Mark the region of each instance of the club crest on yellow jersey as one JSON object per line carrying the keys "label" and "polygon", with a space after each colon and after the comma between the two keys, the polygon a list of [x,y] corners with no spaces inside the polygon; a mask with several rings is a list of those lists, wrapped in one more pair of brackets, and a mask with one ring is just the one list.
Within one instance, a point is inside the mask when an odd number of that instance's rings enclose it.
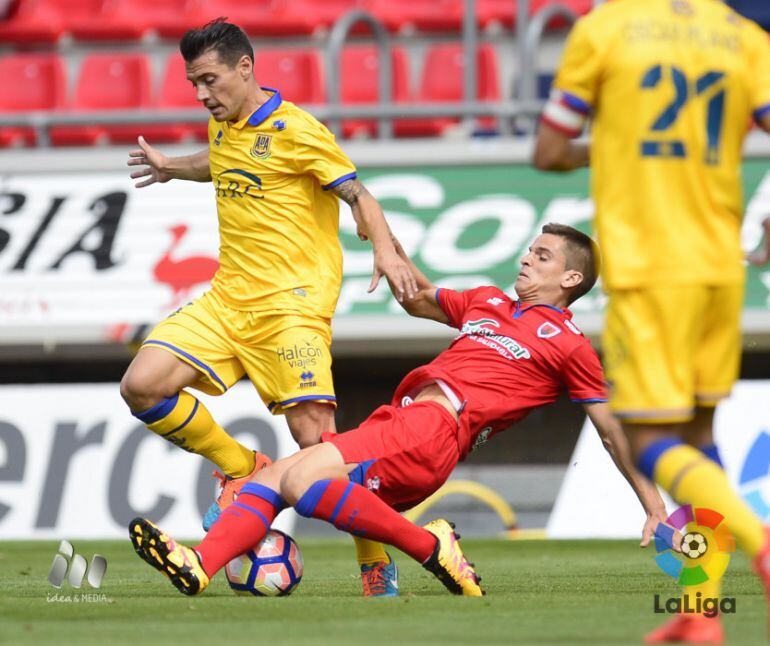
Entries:
{"label": "club crest on yellow jersey", "polygon": [[258,134],[255,139],[254,143],[251,148],[250,153],[253,157],[260,159],[266,159],[271,155],[270,148],[273,136],[265,134]]}

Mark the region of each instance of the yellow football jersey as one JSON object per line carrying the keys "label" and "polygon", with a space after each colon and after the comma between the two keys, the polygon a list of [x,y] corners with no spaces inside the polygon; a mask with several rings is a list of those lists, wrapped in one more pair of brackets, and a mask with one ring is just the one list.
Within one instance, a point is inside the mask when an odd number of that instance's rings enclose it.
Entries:
{"label": "yellow football jersey", "polygon": [[212,289],[223,302],[234,309],[248,311],[289,311],[331,318],[335,308],[342,278],[342,253],[338,235],[339,205],[337,196],[330,189],[343,181],[356,177],[355,167],[338,146],[329,130],[308,113],[289,102],[283,101],[278,90],[263,88],[271,98],[248,118],[236,123],[209,121],[210,166],[218,210],[220,243],[219,268],[212,282]]}
{"label": "yellow football jersey", "polygon": [[653,283],[698,284],[735,284],[744,280],[739,230],[744,207],[740,179],[741,147],[752,117],[770,110],[770,43],[767,35],[754,23],[743,18],[719,0],[612,0],[578,21],[568,39],[550,100],[544,112],[544,121],[572,135],[579,134],[586,116],[592,111],[591,142],[592,194],[596,204],[596,227],[605,257],[603,280],[609,289],[633,288]]}

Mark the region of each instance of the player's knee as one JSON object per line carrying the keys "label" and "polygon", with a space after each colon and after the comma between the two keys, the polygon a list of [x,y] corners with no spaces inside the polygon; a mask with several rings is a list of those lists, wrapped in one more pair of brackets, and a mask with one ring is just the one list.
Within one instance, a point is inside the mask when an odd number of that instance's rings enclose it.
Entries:
{"label": "player's knee", "polygon": [[160,384],[150,379],[144,378],[141,371],[133,371],[129,369],[123,377],[120,384],[120,393],[122,398],[133,412],[140,412],[149,409],[160,401],[166,396]]}
{"label": "player's knee", "polygon": [[315,445],[321,443],[321,436],[323,432],[323,428],[315,417],[311,415],[304,415],[300,416],[296,416],[288,422],[292,436],[302,450]]}
{"label": "player's knee", "polygon": [[321,440],[321,433],[315,429],[311,428],[298,429],[297,433],[293,432],[293,436],[299,447],[303,449],[319,444]]}
{"label": "player's knee", "polygon": [[319,444],[323,433],[334,429],[333,407],[313,402],[308,402],[287,411],[287,420],[293,437],[301,449],[310,447]]}
{"label": "player's knee", "polygon": [[302,469],[294,465],[287,470],[282,476],[280,482],[280,493],[282,498],[289,504],[293,506],[302,498],[311,483],[308,482],[307,476]]}

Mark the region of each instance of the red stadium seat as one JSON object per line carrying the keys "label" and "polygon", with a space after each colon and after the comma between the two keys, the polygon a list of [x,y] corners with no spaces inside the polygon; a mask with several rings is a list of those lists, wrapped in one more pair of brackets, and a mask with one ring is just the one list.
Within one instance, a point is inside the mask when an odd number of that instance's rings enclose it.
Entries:
{"label": "red stadium seat", "polygon": [[105,0],[21,0],[9,19],[0,23],[0,42],[20,45],[54,43],[74,25],[90,19],[101,12]]}
{"label": "red stadium seat", "polygon": [[314,50],[280,49],[263,49],[255,52],[255,77],[261,86],[280,90],[282,98],[298,104],[316,104],[325,102],[325,86],[322,62],[318,52]]}
{"label": "red stadium seat", "polygon": [[[198,3],[194,0],[112,0],[106,2],[103,12],[80,22],[71,29],[74,37],[81,40],[112,40],[139,39],[152,30],[165,23],[176,24],[184,14],[187,7],[197,7]],[[181,30],[185,30],[188,25],[185,25]]]}
{"label": "red stadium seat", "polygon": [[[418,93],[418,102],[461,102],[463,97],[464,57],[462,45],[458,43],[434,45],[426,54],[421,75],[421,83]],[[500,99],[500,91],[497,56],[495,51],[490,45],[481,45],[477,52],[477,89],[476,98],[481,101],[496,101]],[[400,120],[396,123],[395,131],[398,136],[431,136],[440,134],[458,122],[456,118],[441,117],[437,118]],[[493,118],[479,119],[479,124],[485,129],[495,128],[496,122]]]}
{"label": "red stadium seat", "polygon": [[[293,14],[301,14],[309,22],[313,29],[329,29],[345,14],[356,9],[367,9],[366,0],[325,0],[321,2],[314,0],[293,0],[289,5]],[[353,33],[367,30],[354,28]]]}
{"label": "red stadium seat", "polygon": [[463,14],[463,0],[369,0],[369,9],[392,31],[399,31],[403,29],[415,29],[428,32],[445,31],[456,32],[461,28]]}
{"label": "red stadium seat", "polygon": [[181,37],[186,30],[192,27],[198,27],[220,16],[228,17],[228,21],[238,25],[251,36],[281,36],[310,34],[314,28],[307,16],[303,13],[292,11],[291,0],[199,0],[186,3],[184,10],[175,17],[171,17],[157,24],[157,31],[162,36],[175,39]]}
{"label": "red stadium seat", "polygon": [[482,28],[486,28],[493,24],[498,24],[507,28],[512,28],[515,22],[517,5],[513,0],[477,0],[476,8],[477,16],[477,22]]}
{"label": "red stadium seat", "polygon": [[[146,109],[151,107],[150,68],[148,59],[142,54],[91,54],[82,60],[74,99],[69,107],[74,110],[81,111],[93,110],[101,113],[112,110]],[[92,145],[109,141],[118,143],[133,142],[145,129],[141,124],[133,125],[56,126],[51,129],[51,140],[54,145]]]}
{"label": "red stadium seat", "polygon": [[143,135],[149,140],[162,141],[177,141],[195,139],[202,141],[208,141],[207,119],[208,113],[196,99],[196,92],[186,77],[184,61],[179,52],[168,56],[157,103],[157,107],[167,109],[198,108],[201,112],[201,122],[186,124],[175,124],[151,126],[152,130]]}
{"label": "red stadium seat", "polygon": [[[377,49],[373,46],[350,46],[343,49],[342,56],[340,78],[340,96],[342,104],[376,104],[379,99],[379,57]],[[395,48],[391,51],[391,96],[394,103],[405,103],[409,101],[409,76],[407,56],[403,49]],[[342,124],[344,137],[351,137],[376,134],[378,123],[374,120],[345,120]]]}
{"label": "red stadium seat", "polygon": [[[0,58],[0,76],[7,87],[14,90],[0,93],[0,113],[14,113],[41,110],[53,110],[62,108],[65,104],[66,86],[66,79],[64,67],[60,58],[52,54],[16,54]],[[0,127],[0,147],[34,145],[36,141],[34,129],[26,127]]]}

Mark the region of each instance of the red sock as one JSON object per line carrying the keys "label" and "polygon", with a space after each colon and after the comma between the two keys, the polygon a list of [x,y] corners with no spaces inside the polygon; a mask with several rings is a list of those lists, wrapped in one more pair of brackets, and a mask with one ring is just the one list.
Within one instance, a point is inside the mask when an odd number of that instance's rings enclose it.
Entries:
{"label": "red sock", "polygon": [[[211,577],[229,561],[259,544],[265,536],[276,516],[285,506],[277,493],[266,487],[249,482],[241,491],[236,501],[224,510],[219,518],[213,525],[201,543],[194,547],[200,558],[202,566],[207,576]],[[267,493],[258,493],[253,490],[258,487]]]}
{"label": "red sock", "polygon": [[294,507],[301,516],[318,518],[330,522],[340,530],[372,540],[392,545],[404,552],[419,562],[424,563],[432,554],[436,544],[436,537],[426,530],[405,519],[396,511],[367,489],[355,483],[342,480],[320,480],[312,485]]}

